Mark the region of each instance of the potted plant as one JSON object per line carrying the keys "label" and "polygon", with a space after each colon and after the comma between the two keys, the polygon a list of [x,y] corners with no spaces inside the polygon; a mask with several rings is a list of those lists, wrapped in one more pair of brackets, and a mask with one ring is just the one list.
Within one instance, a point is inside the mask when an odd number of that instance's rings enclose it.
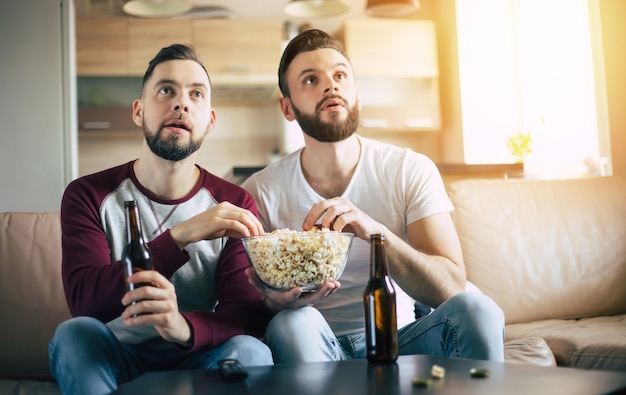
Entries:
{"label": "potted plant", "polygon": [[531,144],[531,136],[529,132],[520,132],[510,137],[507,142],[507,147],[511,150],[512,155],[515,159],[515,163],[524,163],[525,158],[528,154],[532,153]]}

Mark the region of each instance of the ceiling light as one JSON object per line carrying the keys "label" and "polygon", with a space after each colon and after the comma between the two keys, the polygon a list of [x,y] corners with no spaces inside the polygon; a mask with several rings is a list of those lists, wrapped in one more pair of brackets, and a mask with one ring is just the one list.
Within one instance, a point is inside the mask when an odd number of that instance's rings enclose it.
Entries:
{"label": "ceiling light", "polygon": [[288,16],[303,18],[314,18],[334,16],[347,12],[349,8],[346,4],[339,0],[292,0],[284,6],[284,11]]}
{"label": "ceiling light", "polygon": [[419,10],[419,4],[418,0],[367,0],[366,12],[369,16],[378,17],[404,17],[409,16],[415,13]]}
{"label": "ceiling light", "polygon": [[123,6],[123,11],[130,15],[141,17],[152,17],[156,18],[161,17],[168,17],[178,15],[186,12],[192,9],[192,4],[185,0],[129,0]]}

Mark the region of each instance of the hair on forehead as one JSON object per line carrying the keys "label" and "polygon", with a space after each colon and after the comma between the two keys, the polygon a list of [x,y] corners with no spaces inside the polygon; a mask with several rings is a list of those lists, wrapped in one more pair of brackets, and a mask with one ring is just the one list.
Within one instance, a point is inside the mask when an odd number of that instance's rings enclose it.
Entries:
{"label": "hair on forehead", "polygon": [[157,65],[164,62],[174,60],[190,60],[195,62],[201,66],[209,79],[209,84],[211,84],[210,77],[207,71],[194,48],[190,45],[178,44],[173,44],[161,49],[157,54],[149,63],[143,78],[142,86],[145,86],[146,82],[150,79]]}
{"label": "hair on forehead", "polygon": [[285,75],[288,68],[296,56],[302,53],[324,48],[334,49],[350,61],[341,43],[322,30],[316,29],[308,29],[299,34],[290,41],[283,52],[279,65],[278,73],[279,87],[281,92],[284,97],[289,97],[289,91]]}

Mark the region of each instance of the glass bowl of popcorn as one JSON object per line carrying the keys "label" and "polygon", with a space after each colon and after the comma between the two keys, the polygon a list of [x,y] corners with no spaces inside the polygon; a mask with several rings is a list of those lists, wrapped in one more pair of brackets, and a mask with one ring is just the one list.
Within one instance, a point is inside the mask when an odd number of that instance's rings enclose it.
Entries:
{"label": "glass bowl of popcorn", "polygon": [[338,280],[344,270],[354,234],[350,233],[332,231],[326,228],[314,228],[310,231],[298,231],[286,229],[277,230],[263,235],[242,238],[243,245],[249,260],[262,282],[268,287],[275,290],[286,290],[299,286],[306,291],[315,290],[328,281]]}

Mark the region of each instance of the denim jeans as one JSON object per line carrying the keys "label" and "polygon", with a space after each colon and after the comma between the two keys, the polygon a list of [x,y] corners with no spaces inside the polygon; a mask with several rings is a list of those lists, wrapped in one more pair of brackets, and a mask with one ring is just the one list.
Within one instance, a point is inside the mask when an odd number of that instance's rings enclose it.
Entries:
{"label": "denim jeans", "polygon": [[160,338],[141,344],[126,344],[119,342],[107,326],[97,319],[86,317],[76,317],[60,324],[49,345],[50,371],[56,379],[63,394],[88,395],[107,394],[115,390],[119,384],[130,381],[146,372],[185,369],[208,369],[217,368],[217,360],[231,358],[237,359],[244,365],[269,365],[273,364],[270,350],[263,342],[251,336],[243,335],[235,336],[213,349],[189,353]]}
{"label": "denim jeans", "polygon": [[[504,314],[492,299],[483,294],[475,292],[463,292],[449,299],[432,312],[398,330],[399,350],[400,355],[422,354],[482,360],[503,361],[504,321]],[[273,318],[265,332],[265,340],[272,350],[275,363],[309,362],[365,358],[365,333],[360,333],[336,337],[320,312],[311,306],[302,308],[282,311]]]}

